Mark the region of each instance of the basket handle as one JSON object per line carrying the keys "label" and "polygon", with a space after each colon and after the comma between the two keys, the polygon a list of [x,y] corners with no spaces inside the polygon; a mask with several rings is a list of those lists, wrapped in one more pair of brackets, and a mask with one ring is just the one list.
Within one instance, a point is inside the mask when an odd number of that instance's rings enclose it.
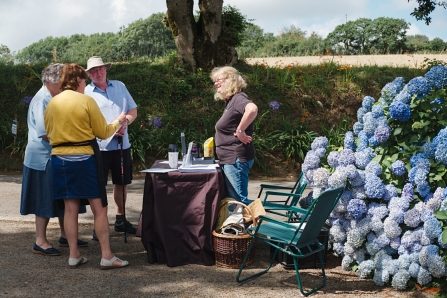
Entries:
{"label": "basket handle", "polygon": [[250,217],[252,218],[253,222],[253,226],[256,226],[257,224],[257,219],[255,218],[254,217],[252,213],[248,207],[248,206],[240,202],[236,201],[227,201],[229,202],[225,202],[222,206],[221,205],[218,211],[218,215],[225,206],[234,204],[242,206],[247,212]]}

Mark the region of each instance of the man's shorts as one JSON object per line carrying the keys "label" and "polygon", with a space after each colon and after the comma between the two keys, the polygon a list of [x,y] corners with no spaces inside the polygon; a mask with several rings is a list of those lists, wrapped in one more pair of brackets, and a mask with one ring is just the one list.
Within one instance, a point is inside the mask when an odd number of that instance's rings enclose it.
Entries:
{"label": "man's shorts", "polygon": [[[105,182],[106,186],[107,184],[109,169],[112,173],[112,180],[113,184],[123,185],[122,184],[121,161],[121,157],[120,150],[115,150],[111,151],[101,151],[101,153],[103,164],[103,170]],[[130,149],[125,149],[121,152],[123,153],[124,185],[131,184],[132,180],[132,165],[131,160]]]}

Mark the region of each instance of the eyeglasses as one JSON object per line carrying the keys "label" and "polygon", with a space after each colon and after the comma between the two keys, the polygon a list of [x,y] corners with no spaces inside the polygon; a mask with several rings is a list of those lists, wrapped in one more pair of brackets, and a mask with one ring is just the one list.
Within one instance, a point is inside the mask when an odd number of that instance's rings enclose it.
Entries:
{"label": "eyeglasses", "polygon": [[220,83],[224,81],[226,79],[224,78],[219,78],[215,80],[214,83]]}

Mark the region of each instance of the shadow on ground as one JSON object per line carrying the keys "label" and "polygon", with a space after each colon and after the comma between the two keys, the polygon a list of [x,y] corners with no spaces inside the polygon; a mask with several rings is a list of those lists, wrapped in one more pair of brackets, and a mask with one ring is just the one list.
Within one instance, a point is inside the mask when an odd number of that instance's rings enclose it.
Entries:
{"label": "shadow on ground", "polygon": [[[280,264],[273,267],[270,272],[252,281],[239,285],[235,280],[237,270],[221,268],[214,266],[189,265],[171,268],[163,264],[148,264],[144,248],[139,238],[129,236],[127,245],[123,240],[122,234],[111,231],[111,246],[117,256],[130,262],[130,267],[113,270],[99,270],[100,250],[99,243],[89,239],[92,228],[92,224],[81,224],[79,230],[80,238],[89,240],[89,246],[81,249],[81,253],[89,259],[88,263],[76,269],[68,269],[68,248],[60,248],[62,255],[55,257],[36,255],[30,251],[34,242],[34,227],[32,223],[12,221],[1,221],[0,226],[0,297],[35,297],[42,296],[63,297],[67,296],[82,297],[102,297],[106,296],[129,297],[156,296],[175,297],[288,297],[299,295],[293,270],[285,270]],[[360,295],[367,297],[413,297],[416,293],[395,291],[391,288],[382,288],[375,286],[372,280],[363,280],[358,278],[355,273],[343,271],[339,265],[342,261],[329,253],[327,267],[327,287],[310,297],[355,297]],[[265,267],[270,252],[266,246],[258,246],[254,264],[248,268],[247,273]],[[321,281],[320,271],[316,269],[305,269],[301,271],[303,284],[307,287],[314,286]],[[48,230],[48,237],[53,245],[57,244],[59,233],[57,225],[50,223]]]}

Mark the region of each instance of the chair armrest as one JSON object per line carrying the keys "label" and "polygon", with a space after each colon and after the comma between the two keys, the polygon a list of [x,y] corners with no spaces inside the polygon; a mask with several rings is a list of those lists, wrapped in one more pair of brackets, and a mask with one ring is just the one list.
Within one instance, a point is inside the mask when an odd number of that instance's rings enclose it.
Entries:
{"label": "chair armrest", "polygon": [[294,212],[296,212],[304,214],[308,212],[308,210],[306,209],[301,208],[294,206],[290,206],[289,211]]}
{"label": "chair armrest", "polygon": [[282,196],[287,197],[287,200],[281,201],[278,202],[282,202],[287,203],[288,199],[294,197],[301,197],[301,194],[297,194],[281,192],[273,191],[266,191],[265,194],[264,201],[263,199],[263,204],[267,201],[267,197],[270,195],[278,196]]}
{"label": "chair armrest", "polygon": [[258,225],[259,227],[262,223],[264,221],[280,225],[286,227],[294,229],[296,229],[296,226],[291,224],[287,222],[281,221],[268,216],[262,215],[260,215],[259,218],[258,223]]}
{"label": "chair armrest", "polygon": [[276,185],[264,184],[260,184],[260,185],[261,188],[259,193],[258,196],[259,199],[264,188],[265,189],[272,189],[293,190],[294,188],[295,187],[284,186]]}

